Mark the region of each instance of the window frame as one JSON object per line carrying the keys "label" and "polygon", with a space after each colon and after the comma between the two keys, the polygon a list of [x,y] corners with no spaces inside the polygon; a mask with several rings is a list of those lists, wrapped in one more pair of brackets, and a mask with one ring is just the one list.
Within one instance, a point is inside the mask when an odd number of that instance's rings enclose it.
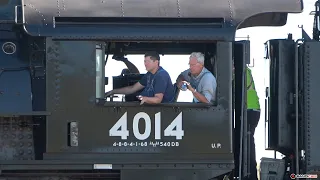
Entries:
{"label": "window frame", "polygon": [[[232,94],[232,55],[233,49],[232,42],[216,42],[216,54],[214,60],[213,67],[216,71],[216,74],[214,74],[217,83],[216,94],[216,103],[200,103],[184,102],[162,103],[154,105],[146,104],[143,106],[158,107],[174,107],[197,108],[209,108],[216,107],[220,105],[225,106],[230,106],[231,110]],[[98,98],[96,95],[96,105],[108,107],[135,107],[140,106],[140,102],[124,102],[120,101],[114,102],[107,101],[104,97],[105,92],[103,95],[96,90],[96,94],[103,98]],[[98,89],[103,88],[103,93],[105,90],[105,78],[100,78],[101,80],[100,84],[104,85]],[[97,46],[99,52],[101,49],[106,50],[105,46]],[[103,66],[102,70],[98,72],[104,72],[105,66]],[[223,71],[219,71],[219,69],[224,69]],[[229,81],[229,84],[224,82]],[[97,50],[95,54],[97,55]],[[97,62],[97,56],[96,60]]]}

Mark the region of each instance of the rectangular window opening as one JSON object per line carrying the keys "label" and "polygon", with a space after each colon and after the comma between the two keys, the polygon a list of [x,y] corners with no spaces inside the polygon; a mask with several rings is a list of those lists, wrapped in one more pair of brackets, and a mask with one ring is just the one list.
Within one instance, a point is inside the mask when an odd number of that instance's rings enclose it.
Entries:
{"label": "rectangular window opening", "polygon": [[[186,43],[174,42],[106,42],[104,43],[97,43],[96,48],[96,102],[101,105],[108,106],[137,106],[141,103],[137,97],[142,93],[143,89],[137,91],[131,94],[118,93],[111,96],[106,97],[105,93],[112,90],[134,85],[136,83],[140,81],[147,72],[145,64],[145,52],[158,52],[160,57],[160,66],[167,71],[170,77],[172,85],[174,86],[174,100],[171,102],[164,102],[153,106],[166,106],[189,107],[202,108],[215,106],[218,98],[217,92],[218,88],[216,54],[216,42],[190,42]],[[212,73],[215,78],[216,88],[214,92],[215,100],[210,103],[194,103],[192,92],[188,90],[183,91],[176,86],[176,80],[182,72],[190,68],[189,61],[189,57],[192,52],[201,52],[204,56],[204,67]]]}

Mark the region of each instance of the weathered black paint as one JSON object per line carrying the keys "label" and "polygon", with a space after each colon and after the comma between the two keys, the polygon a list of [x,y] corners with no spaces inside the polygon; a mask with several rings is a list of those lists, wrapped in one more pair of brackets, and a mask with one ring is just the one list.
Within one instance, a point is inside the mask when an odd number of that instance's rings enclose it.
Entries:
{"label": "weathered black paint", "polygon": [[270,96],[268,115],[267,121],[268,123],[268,148],[278,151],[283,154],[288,155],[292,154],[294,150],[294,120],[293,116],[294,108],[294,104],[293,100],[294,96],[294,48],[295,44],[293,40],[288,40],[285,39],[281,40],[272,40],[268,42],[270,51],[270,91],[269,98]]}
{"label": "weathered black paint", "polygon": [[303,84],[305,88],[303,92],[303,120],[304,130],[305,131],[300,130],[299,135],[304,133],[305,147],[304,147],[306,152],[305,156],[306,162],[305,166],[306,170],[306,173],[310,173],[313,174],[320,171],[320,160],[318,154],[318,150],[320,146],[320,142],[318,138],[319,129],[320,125],[319,116],[320,118],[319,109],[319,104],[320,98],[319,93],[320,89],[319,84],[319,71],[318,67],[320,66],[319,56],[320,42],[314,42],[306,42],[302,45],[303,51],[303,55],[302,53],[304,67],[303,70]]}
{"label": "weathered black paint", "polygon": [[[276,0],[269,1],[261,0],[224,1],[218,0],[204,0],[195,7],[194,1],[166,1],[160,0],[150,3],[146,3],[142,0],[110,1],[99,1],[94,3],[87,1],[64,0],[64,1],[49,0],[45,2],[37,0],[25,0],[23,3],[23,13],[25,26],[25,30],[32,35],[41,35],[48,36],[62,34],[68,36],[79,36],[83,37],[91,31],[84,32],[80,29],[90,30],[82,26],[78,26],[78,32],[74,31],[71,32],[61,27],[56,27],[54,17],[90,17],[94,19],[96,17],[142,17],[159,18],[163,17],[170,18],[224,18],[226,23],[235,30],[241,23],[244,23],[241,28],[247,27],[269,25],[269,26],[282,25],[286,22],[286,12],[299,13],[302,11],[302,1],[298,1],[284,0],[280,1]],[[90,33],[90,37],[99,36],[103,31],[95,34]],[[113,29],[104,29],[104,31],[110,33]],[[130,31],[136,35],[136,31]],[[213,32],[210,34],[218,34]]]}
{"label": "weathered black paint", "polygon": [[[20,0],[0,0],[0,18],[1,24],[4,23],[14,23],[15,17],[15,7],[22,4]],[[20,16],[22,15],[20,14],[19,14]]]}
{"label": "weathered black paint", "polygon": [[235,78],[234,76],[233,82],[235,90],[234,91],[234,105],[235,109],[234,128],[233,136],[234,152],[235,167],[234,176],[237,177],[243,177],[247,176],[249,172],[249,168],[248,168],[250,160],[249,161],[250,148],[249,137],[247,133],[248,126],[246,116],[246,108],[247,94],[245,93],[246,85],[246,75],[245,71],[247,59],[250,59],[250,52],[246,52],[248,47],[250,43],[249,41],[238,41],[234,43],[234,68],[235,66],[234,72]]}
{"label": "weathered black paint", "polygon": [[242,58],[245,62],[245,64],[250,65],[251,60],[250,57],[250,41],[248,40],[244,40],[240,41],[236,41],[234,46],[235,52],[236,52],[237,50],[238,54],[234,56],[241,56],[241,60]]}
{"label": "weathered black paint", "polygon": [[218,29],[213,27],[198,28],[195,30],[194,28],[178,27],[162,27],[142,25],[138,26],[124,25],[121,26],[117,25],[105,25],[101,25],[89,26],[71,25],[60,27],[54,28],[40,28],[32,25],[27,29],[33,32],[37,32],[36,36],[47,36],[59,39],[68,39],[91,40],[96,40],[100,39],[109,40],[137,41],[156,40],[176,41],[177,40],[191,40],[198,41],[209,40],[232,41],[234,37],[235,30],[231,28],[222,28]]}
{"label": "weathered black paint", "polygon": [[[201,108],[181,107],[174,108],[169,106],[141,106],[137,103],[131,102],[131,107],[122,102],[115,106],[101,106],[95,102],[95,54],[96,50],[95,46],[95,42],[75,41],[51,41],[48,37],[47,42],[47,110],[53,113],[48,117],[47,142],[47,150],[49,154],[52,153],[77,152],[82,153],[103,152],[104,154],[99,156],[99,158],[107,158],[115,162],[119,161],[142,162],[146,161],[151,162],[163,161],[165,156],[169,162],[186,161],[200,162],[204,159],[213,161],[219,159],[232,161],[231,116],[231,67],[232,43],[220,42],[217,46],[217,69],[225,69],[216,73],[218,87],[217,91],[218,106]],[[139,112],[146,112],[151,118],[152,126],[154,126],[154,117],[156,113],[161,112],[162,128],[162,132],[177,115],[182,112],[184,135],[183,140],[178,140],[180,147],[113,147],[113,142],[126,142],[114,137],[109,137],[108,131],[126,111],[128,114],[128,128],[130,135],[127,142],[137,142],[132,133],[132,124],[133,116]],[[66,126],[68,121],[77,121],[79,124],[79,147],[67,147],[67,131]],[[212,149],[211,143],[221,143],[223,147],[216,149]],[[78,156],[74,155],[68,158],[88,158],[90,154]],[[177,141],[172,138],[163,137],[160,141]],[[149,142],[152,141],[156,142],[153,135],[145,141]],[[128,152],[132,155],[120,155]],[[144,152],[148,154],[136,154]]]}
{"label": "weathered black paint", "polygon": [[[28,59],[21,59],[20,56],[21,51],[21,47],[15,33],[6,31],[2,32],[0,28],[0,68],[1,66],[0,73],[0,113],[25,112],[32,112],[31,85],[30,73],[28,65]],[[16,52],[13,54],[5,54],[2,49],[7,42],[11,42],[15,44],[16,48]],[[8,27],[3,29],[7,30],[11,30],[11,26],[7,26]]]}

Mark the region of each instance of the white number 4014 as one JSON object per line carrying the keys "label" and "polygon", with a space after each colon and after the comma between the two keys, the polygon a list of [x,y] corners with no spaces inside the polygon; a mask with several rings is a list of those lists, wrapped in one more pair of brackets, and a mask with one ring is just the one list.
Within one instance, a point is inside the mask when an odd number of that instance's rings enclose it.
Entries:
{"label": "white number 4014", "polygon": [[[133,133],[136,138],[140,140],[143,140],[148,139],[151,133],[151,120],[148,114],[144,112],[139,112],[134,116],[133,121]],[[181,140],[184,135],[184,131],[182,128],[182,111],[170,124],[164,131],[164,136],[175,136],[177,140]],[[127,139],[129,135],[129,132],[127,126],[127,111],[114,125],[109,131],[109,136],[118,136],[122,138],[120,139]],[[159,112],[155,114],[155,139],[161,139],[161,113]],[[143,133],[140,133],[139,127],[139,123],[140,119],[143,119],[145,124],[145,129]]]}

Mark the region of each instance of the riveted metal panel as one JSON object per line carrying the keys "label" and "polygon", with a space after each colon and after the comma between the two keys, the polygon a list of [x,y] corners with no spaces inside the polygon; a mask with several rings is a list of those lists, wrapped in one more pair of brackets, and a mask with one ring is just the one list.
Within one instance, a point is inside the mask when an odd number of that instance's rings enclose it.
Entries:
{"label": "riveted metal panel", "polygon": [[320,90],[319,79],[320,73],[319,69],[320,65],[319,56],[320,42],[305,42],[303,46],[304,50],[303,59],[304,67],[303,71],[304,79],[304,88],[303,95],[304,105],[303,118],[305,125],[305,135],[306,163],[306,167],[307,173],[311,173],[316,171],[320,172],[320,161],[319,150],[320,146],[319,135],[320,120],[319,122],[320,113],[319,109],[320,97]]}
{"label": "riveted metal panel", "polygon": [[0,161],[9,160],[34,160],[34,152],[33,133],[32,129],[33,123],[31,117],[16,117],[15,118],[9,117],[0,117]]}
{"label": "riveted metal panel", "polygon": [[[106,159],[111,162],[176,162],[228,161],[233,162],[231,136],[231,69],[232,43],[218,43],[217,69],[225,69],[217,74],[218,84],[217,95],[218,103],[217,107],[200,107],[196,108],[164,106],[140,106],[139,103],[129,102],[114,106],[100,106],[95,103],[95,82],[96,78],[95,71],[95,42],[81,41],[53,41],[48,38],[47,43],[47,110],[53,113],[47,119],[47,148],[46,159],[92,159]],[[145,112],[150,118],[152,129],[150,137],[145,140],[139,141],[133,134],[133,119],[136,114]],[[176,140],[172,137],[165,137],[162,131],[182,112],[184,135],[183,140]],[[109,136],[109,129],[125,114],[127,114],[127,128],[130,132],[127,140]],[[77,147],[69,147],[67,143],[67,124],[71,121],[78,121],[79,131],[79,143]],[[156,113],[161,113],[161,139],[157,140],[154,137]],[[176,145],[160,146],[164,142],[170,142]],[[145,129],[144,123],[140,122],[139,128]],[[213,145],[221,144],[218,148]]]}

